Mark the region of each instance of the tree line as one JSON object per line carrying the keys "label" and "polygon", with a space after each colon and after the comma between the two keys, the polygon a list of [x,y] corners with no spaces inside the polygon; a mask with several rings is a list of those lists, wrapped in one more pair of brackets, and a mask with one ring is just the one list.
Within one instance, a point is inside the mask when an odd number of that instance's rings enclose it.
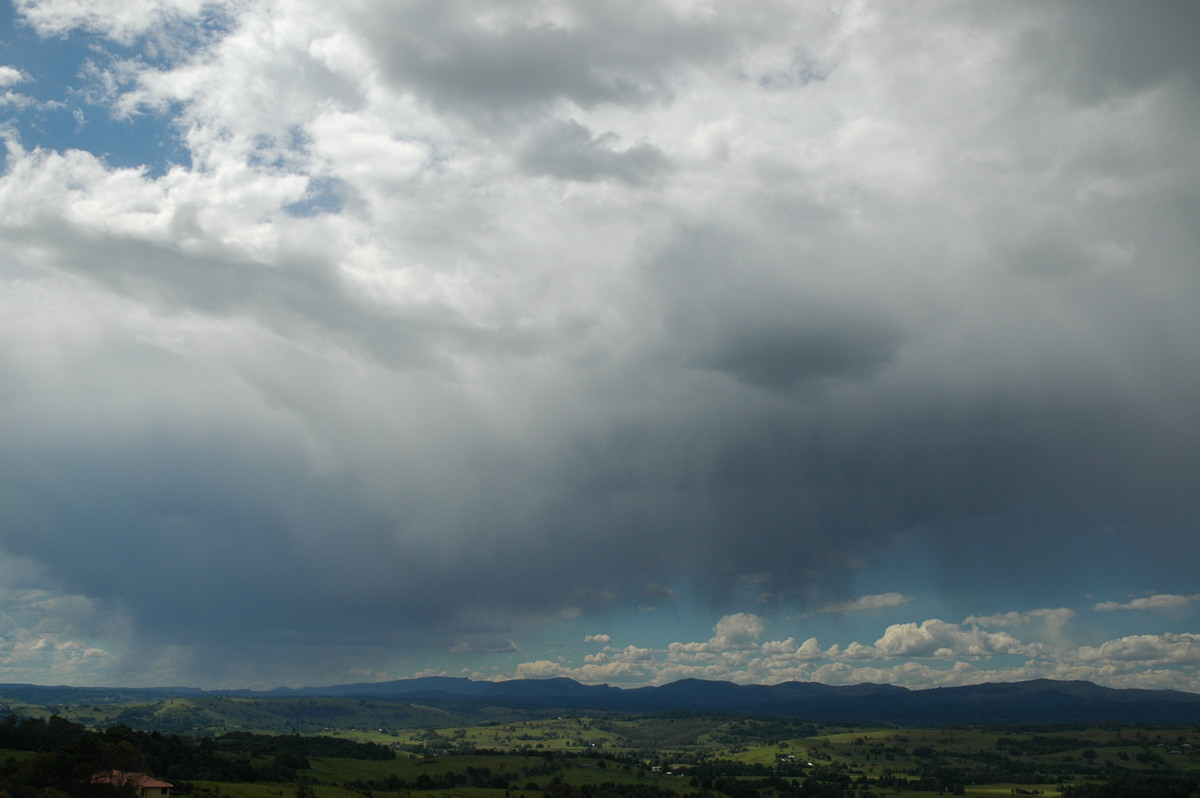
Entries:
{"label": "tree line", "polygon": [[288,782],[296,780],[298,771],[309,769],[308,756],[377,760],[396,758],[394,752],[381,745],[328,737],[273,736],[236,732],[217,737],[189,738],[174,734],[138,731],[122,726],[95,731],[57,716],[46,719],[9,716],[0,722],[0,749],[28,752],[25,756],[6,757],[0,764],[0,790],[13,798],[35,798],[53,790],[83,798],[112,796],[115,788],[110,785],[93,783],[93,775],[114,770],[152,774],[174,783],[199,780],[233,782]]}

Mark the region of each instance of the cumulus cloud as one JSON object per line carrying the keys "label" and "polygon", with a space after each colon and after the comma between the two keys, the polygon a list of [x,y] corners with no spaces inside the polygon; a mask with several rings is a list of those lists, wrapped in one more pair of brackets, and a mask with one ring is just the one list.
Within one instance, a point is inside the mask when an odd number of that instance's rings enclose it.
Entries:
{"label": "cumulus cloud", "polygon": [[963,621],[963,625],[989,628],[1026,626],[1026,632],[1030,631],[1030,627],[1040,627],[1044,634],[1044,641],[1061,649],[1072,646],[1070,631],[1073,621],[1078,614],[1067,606],[1057,608],[1043,608],[1019,612],[1011,612],[982,616],[970,616]]}
{"label": "cumulus cloud", "polygon": [[591,643],[599,643],[608,644],[612,642],[611,637],[606,634],[594,634],[585,636],[584,642]]}
{"label": "cumulus cloud", "polygon": [[0,65],[0,88],[7,88],[20,82],[26,79],[20,70],[10,65]]}
{"label": "cumulus cloud", "polygon": [[1074,618],[1076,614],[1073,609],[1064,608],[1048,608],[1019,612],[1011,612],[982,616],[970,616],[963,620],[964,624],[988,627],[1005,627],[1018,626],[1037,621],[1043,622],[1049,625],[1060,626]]}
{"label": "cumulus cloud", "polygon": [[93,679],[110,671],[116,659],[111,652],[89,645],[83,641],[63,638],[59,635],[25,629],[10,629],[0,640],[0,671],[7,680],[38,683],[48,680],[67,678],[73,680],[89,676]]}
{"label": "cumulus cloud", "polygon": [[33,100],[28,96],[11,90],[10,87],[27,80],[27,76],[14,67],[0,64],[0,106],[9,106],[15,108],[21,108],[32,104]]}
{"label": "cumulus cloud", "polygon": [[851,600],[828,605],[821,608],[819,612],[838,614],[845,614],[869,610],[900,606],[910,603],[912,598],[900,593],[891,592],[864,596]]}
{"label": "cumulus cloud", "polygon": [[1169,594],[1157,594],[1152,596],[1137,598],[1124,603],[1111,601],[1097,603],[1093,608],[1097,611],[1174,609],[1185,606],[1200,599],[1200,594],[1185,595]]}
{"label": "cumulus cloud", "polygon": [[765,620],[758,616],[748,613],[738,613],[722,617],[713,628],[713,635],[708,641],[684,643],[679,642],[671,643],[669,649],[675,656],[688,656],[706,658],[756,649],[765,627]]}
{"label": "cumulus cloud", "polygon": [[44,578],[37,563],[19,558],[6,558],[0,566],[0,676],[11,682],[40,683],[53,679],[58,683],[101,678],[120,666],[122,658],[132,652],[114,651],[95,641],[106,639],[111,645],[120,645],[124,640],[127,630],[90,599],[78,594],[32,587]]}
{"label": "cumulus cloud", "polygon": [[754,646],[761,637],[765,627],[765,621],[757,615],[746,613],[738,613],[722,617],[714,627],[714,634],[710,641],[714,648],[723,649],[729,649],[748,648]]}
{"label": "cumulus cloud", "polygon": [[1200,635],[1185,633],[1183,634],[1135,635],[1109,641],[1097,646],[1082,646],[1076,652],[1076,656],[1081,662],[1092,663],[1128,662],[1151,666],[1186,665],[1193,666],[1200,665]]}
{"label": "cumulus cloud", "polygon": [[708,641],[676,641],[663,648],[633,646],[604,648],[576,663],[563,658],[522,663],[515,672],[530,679],[564,675],[586,683],[663,684],[683,677],[769,684],[795,680],[832,684],[889,683],[917,689],[1033,679],[1086,680],[1109,686],[1196,690],[1200,680],[1196,672],[1198,640],[1193,634],[1138,635],[1111,640],[1094,647],[1058,648],[1019,640],[1007,634],[989,634],[932,619],[923,622],[890,625],[874,646],[854,643],[823,648],[814,637],[799,645],[794,638],[764,642],[752,648],[717,648]]}
{"label": "cumulus cloud", "polygon": [[16,0],[14,6],[24,20],[44,35],[62,35],[78,27],[103,33],[122,42],[129,42],[137,36],[165,25],[194,19],[207,10],[217,9],[226,4],[207,0],[135,0],[131,2],[116,0],[99,0],[95,2],[80,2],[76,0]]}
{"label": "cumulus cloud", "polygon": [[892,624],[875,643],[875,649],[881,655],[887,657],[922,657],[951,658],[991,656],[999,654],[1020,654],[1031,655],[1037,651],[1036,647],[1025,644],[1007,633],[988,633],[975,629],[965,629],[956,624],[947,623],[934,618],[919,623]]}

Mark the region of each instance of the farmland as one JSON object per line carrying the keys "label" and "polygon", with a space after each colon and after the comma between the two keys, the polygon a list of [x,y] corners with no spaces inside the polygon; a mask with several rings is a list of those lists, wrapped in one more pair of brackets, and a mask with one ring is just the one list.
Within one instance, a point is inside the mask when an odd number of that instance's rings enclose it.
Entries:
{"label": "farmland", "polygon": [[[201,718],[205,724],[186,735],[96,722],[89,727],[62,717],[10,719],[0,727],[0,741],[7,750],[0,765],[10,795],[21,795],[23,786],[52,789],[56,773],[70,769],[64,756],[119,753],[138,767],[176,784],[175,793],[205,798],[593,798],[624,795],[640,798],[795,798],[812,795],[851,798],[953,794],[973,796],[1103,796],[1087,785],[1133,784],[1133,795],[1192,795],[1200,772],[1200,727],[1114,724],[967,726],[944,728],[888,728],[826,724],[785,718],[678,712],[646,715],[570,714],[484,706],[442,708],[347,699],[281,699],[206,699],[186,705],[178,698],[142,706],[104,707],[106,718]],[[303,717],[300,708],[329,725],[308,729],[277,727]],[[97,708],[77,705],[72,714],[97,713]],[[47,748],[64,745],[54,761]]]}

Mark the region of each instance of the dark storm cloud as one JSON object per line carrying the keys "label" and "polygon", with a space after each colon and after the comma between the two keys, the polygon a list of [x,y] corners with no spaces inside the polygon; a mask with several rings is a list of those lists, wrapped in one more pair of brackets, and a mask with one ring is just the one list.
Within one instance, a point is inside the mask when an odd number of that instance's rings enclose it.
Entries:
{"label": "dark storm cloud", "polygon": [[[296,417],[255,404],[253,394],[227,374],[184,369],[147,347],[120,352],[100,344],[87,353],[105,360],[102,369],[77,361],[74,376],[41,384],[27,377],[25,396],[44,399],[43,411],[31,407],[5,427],[12,457],[3,461],[9,549],[52,564],[51,574],[65,585],[119,608],[127,604],[158,638],[175,642],[196,634],[242,639],[252,631],[294,627],[309,618],[326,630],[324,601],[308,601],[304,596],[337,595],[354,605],[360,598],[337,587],[386,578],[380,567],[389,550],[378,519],[360,508],[354,490],[335,478],[317,478],[304,467],[303,429]],[[345,528],[353,527],[357,548],[318,568],[328,535]],[[93,409],[68,420],[54,418],[62,393],[89,395]],[[84,432],[103,418],[111,426]]]}
{"label": "dark storm cloud", "polygon": [[905,335],[885,304],[876,299],[870,286],[850,290],[858,296],[843,296],[843,290],[826,282],[823,265],[810,262],[799,246],[789,252],[789,244],[800,244],[800,235],[778,232],[769,241],[713,226],[683,229],[646,268],[651,284],[656,288],[666,334],[683,351],[694,347],[690,360],[697,366],[722,370],[747,383],[779,390],[799,387],[827,378],[865,377],[886,364],[899,348]]}
{"label": "dark storm cloud", "polygon": [[1134,6],[1115,0],[1104,0],[1098,3],[1058,2],[1034,8],[1035,16],[1045,14],[1050,17],[1049,24],[1030,28],[1019,43],[1019,56],[1037,65],[1037,80],[1060,85],[1085,102],[1101,102],[1114,96],[1143,90],[1165,82],[1184,81],[1193,94],[1200,92],[1200,61],[1191,32],[1200,26],[1200,8],[1186,0],[1158,0]]}

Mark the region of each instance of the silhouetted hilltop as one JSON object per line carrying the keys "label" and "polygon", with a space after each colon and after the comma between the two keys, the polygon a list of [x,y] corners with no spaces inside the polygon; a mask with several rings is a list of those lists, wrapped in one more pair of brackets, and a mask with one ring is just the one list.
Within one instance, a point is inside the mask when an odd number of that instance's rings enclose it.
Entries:
{"label": "silhouetted hilltop", "polygon": [[449,677],[424,677],[392,681],[256,691],[246,690],[205,691],[192,688],[92,688],[14,684],[0,685],[0,701],[50,706],[81,702],[98,703],[144,702],[182,696],[212,696],[270,698],[355,698],[429,704],[482,704],[567,711],[611,711],[644,713],[679,711],[788,716],[813,720],[908,726],[960,724],[1116,722],[1173,723],[1200,724],[1200,695],[1172,690],[1112,689],[1081,681],[1037,680],[915,690],[884,684],[838,686],[807,682],[789,682],[772,685],[741,685],[730,682],[687,679],[659,686],[624,689],[606,685],[585,685],[567,678],[491,682]]}

